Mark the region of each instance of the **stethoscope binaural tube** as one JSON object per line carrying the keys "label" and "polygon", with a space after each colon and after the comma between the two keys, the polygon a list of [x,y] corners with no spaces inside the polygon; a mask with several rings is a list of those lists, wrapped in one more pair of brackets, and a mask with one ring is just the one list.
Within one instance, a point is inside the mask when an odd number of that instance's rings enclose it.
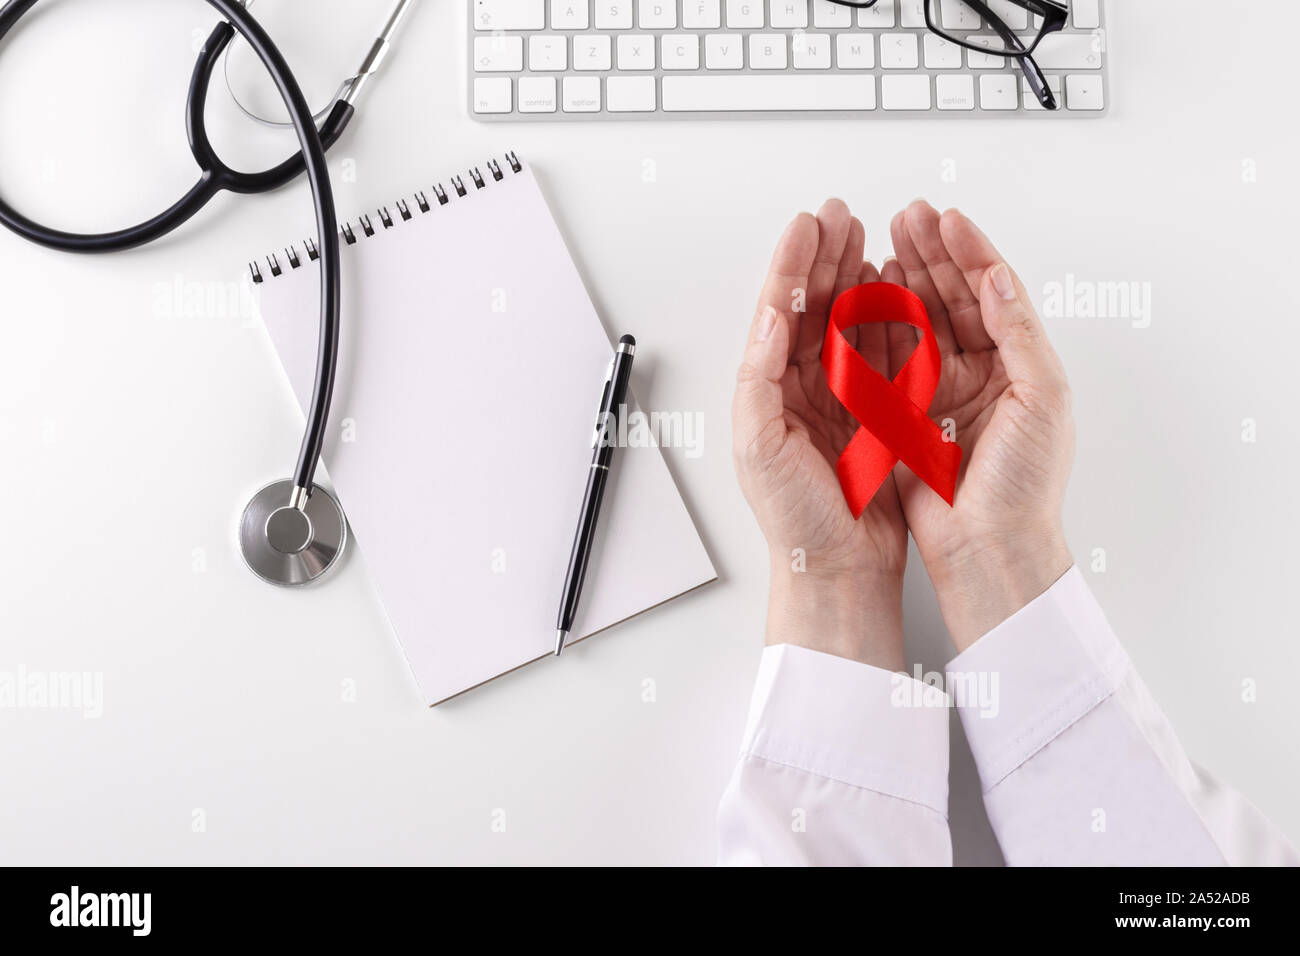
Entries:
{"label": "stethoscope binaural tube", "polygon": [[[307,424],[287,499],[267,520],[260,532],[269,539],[275,518],[281,539],[290,540],[301,531],[309,537],[297,551],[308,553],[313,525],[306,511],[314,489],[313,481],[323,445],[336,375],[339,340],[341,277],[339,233],[325,151],[344,130],[355,111],[349,102],[338,102],[321,130],[317,130],[310,107],[284,59],[267,34],[247,10],[244,0],[207,0],[227,21],[216,27],[202,48],[192,77],[187,108],[187,128],[191,150],[202,171],[201,179],[172,207],[148,221],[121,231],[101,234],[77,234],[51,229],[28,219],[0,198],[0,224],[36,243],[67,252],[96,253],[123,250],[152,241],[172,231],[199,211],[218,192],[255,193],[285,184],[305,170],[312,192],[316,215],[321,272],[321,313],[316,378],[307,417]],[[300,154],[269,170],[253,174],[237,172],[221,161],[210,144],[204,120],[204,104],[213,68],[237,30],[268,71],[288,109],[301,148]],[[0,11],[0,41],[37,1],[11,0]],[[279,520],[291,509],[303,515],[301,524]],[[329,563],[303,578],[308,581],[324,571]],[[340,538],[330,558],[331,563],[343,545]],[[277,583],[302,583],[298,580],[284,580]]]}
{"label": "stethoscope binaural tube", "polygon": [[[220,191],[248,194],[273,190],[290,182],[305,171],[304,153],[300,152],[274,167],[254,174],[233,170],[219,158],[208,138],[204,108],[213,70],[235,32],[228,21],[215,27],[200,52],[191,78],[186,111],[187,132],[191,151],[203,174],[197,183],[170,208],[147,221],[125,229],[99,234],[80,234],[51,229],[25,217],[0,197],[0,223],[27,240],[61,251],[91,253],[121,251],[152,242],[188,221]],[[337,102],[318,132],[324,148],[328,149],[339,139],[356,111],[349,102]],[[21,17],[38,0],[12,0],[0,10],[0,43]]]}
{"label": "stethoscope binaural tube", "polygon": [[[364,87],[375,75],[390,51],[394,39],[415,0],[398,0],[357,71],[341,82],[327,106],[314,115],[315,120],[323,120],[338,102],[355,102]],[[228,47],[223,58],[223,71],[228,92],[236,107],[247,117],[258,124],[272,128],[286,129],[292,127],[292,123],[266,118],[244,104],[236,93],[229,74],[230,60],[230,48]],[[255,0],[245,0],[245,6],[250,7]]]}

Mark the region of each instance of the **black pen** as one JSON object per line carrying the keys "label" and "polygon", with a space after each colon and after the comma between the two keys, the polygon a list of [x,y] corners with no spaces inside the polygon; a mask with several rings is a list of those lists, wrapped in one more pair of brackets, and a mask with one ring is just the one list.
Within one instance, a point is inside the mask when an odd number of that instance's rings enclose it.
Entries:
{"label": "black pen", "polygon": [[618,413],[625,405],[636,346],[634,336],[623,334],[609,367],[601,398],[593,441],[594,451],[588,474],[579,520],[568,565],[558,617],[555,656],[561,654],[574,619],[590,557],[602,501],[619,432]]}

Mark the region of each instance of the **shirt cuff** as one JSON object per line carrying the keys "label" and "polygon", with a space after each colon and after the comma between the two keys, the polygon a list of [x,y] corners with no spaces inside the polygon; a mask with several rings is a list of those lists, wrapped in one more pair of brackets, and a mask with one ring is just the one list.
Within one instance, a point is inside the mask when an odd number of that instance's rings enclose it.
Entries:
{"label": "shirt cuff", "polygon": [[746,754],[840,782],[926,806],[946,818],[948,789],[948,697],[939,689],[901,674],[793,645],[775,645],[764,650],[755,684],[743,746]]}
{"label": "shirt cuff", "polygon": [[1076,565],[1042,594],[985,635],[947,665],[947,687],[954,699],[986,793],[1023,763],[1114,693],[1128,672],[1130,662]]}

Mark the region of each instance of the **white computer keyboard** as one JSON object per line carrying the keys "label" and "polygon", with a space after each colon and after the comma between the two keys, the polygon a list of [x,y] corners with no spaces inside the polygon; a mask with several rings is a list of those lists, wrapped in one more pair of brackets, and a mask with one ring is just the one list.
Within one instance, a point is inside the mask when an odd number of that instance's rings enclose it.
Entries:
{"label": "white computer keyboard", "polygon": [[[927,30],[923,0],[880,0],[873,8],[853,9],[821,0],[469,0],[468,111],[482,121],[714,118],[741,116],[846,115],[1004,116],[1009,113],[1075,117],[1105,115],[1110,102],[1104,0],[1073,0],[1067,30],[1044,38],[1035,55],[1062,107],[1056,111],[1042,110],[1013,61],[962,48]],[[1003,0],[986,0],[1015,29],[1033,30],[1025,10]],[[976,22],[971,37],[991,34]]]}

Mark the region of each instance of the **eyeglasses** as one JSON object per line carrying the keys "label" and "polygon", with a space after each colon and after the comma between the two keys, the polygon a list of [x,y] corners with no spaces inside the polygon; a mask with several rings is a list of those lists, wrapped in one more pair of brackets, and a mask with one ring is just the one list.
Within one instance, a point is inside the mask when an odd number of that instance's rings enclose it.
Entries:
{"label": "eyeglasses", "polygon": [[[925,0],[925,16],[927,27],[938,36],[961,47],[994,56],[1010,57],[1016,60],[1031,90],[1041,105],[1049,111],[1059,108],[1045,75],[1031,55],[1044,37],[1063,29],[1069,16],[1069,4],[1055,0]],[[879,0],[829,0],[838,5],[862,9],[874,7]],[[1035,28],[1030,15],[1039,22]]]}

